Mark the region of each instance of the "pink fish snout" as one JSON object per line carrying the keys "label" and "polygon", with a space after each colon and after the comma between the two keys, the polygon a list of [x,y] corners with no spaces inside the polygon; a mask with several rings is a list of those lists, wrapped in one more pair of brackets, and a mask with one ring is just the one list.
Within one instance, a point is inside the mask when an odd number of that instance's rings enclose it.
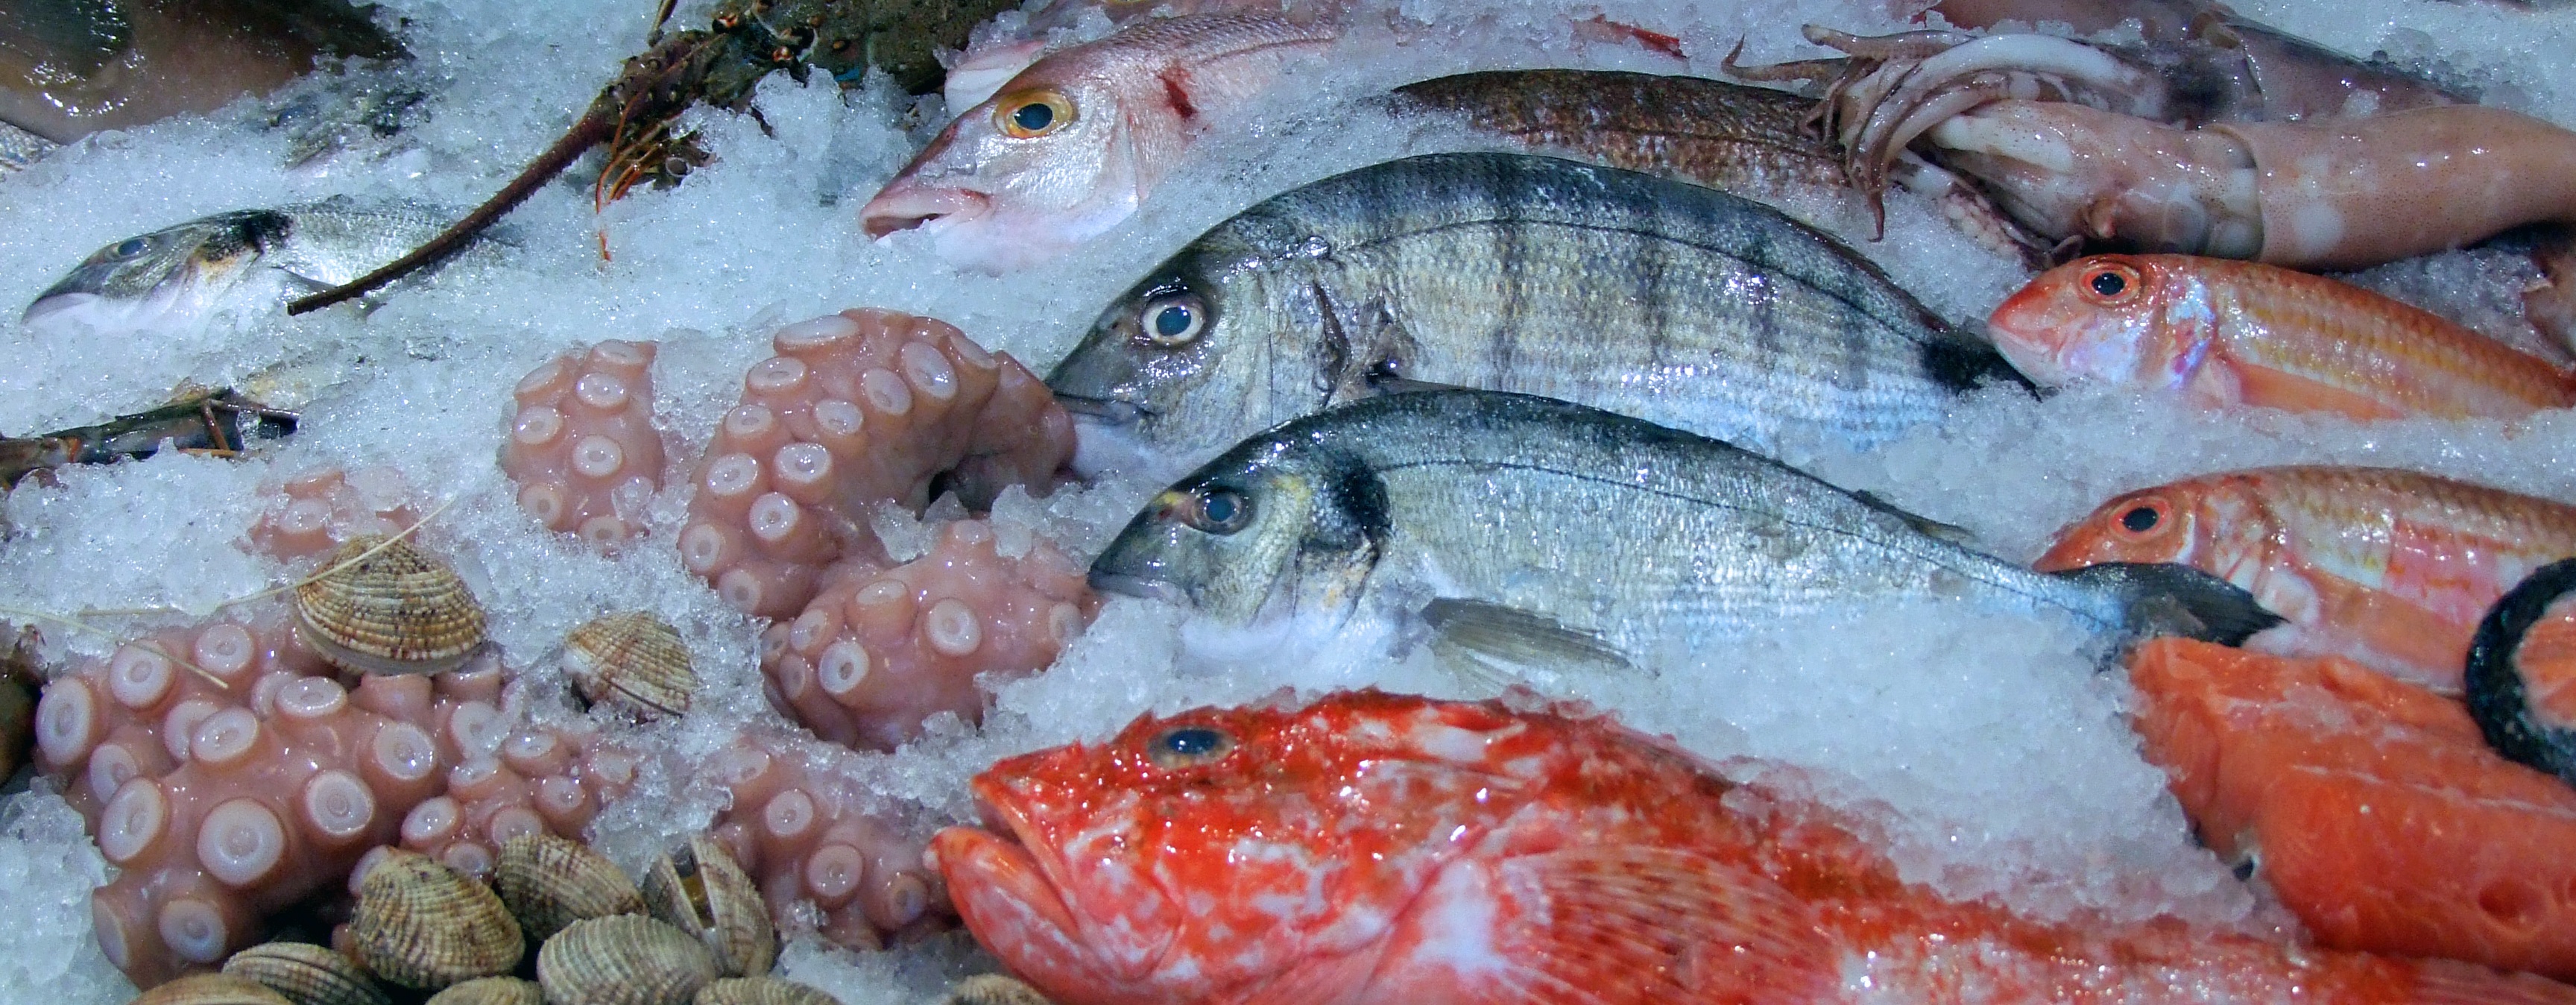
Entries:
{"label": "pink fish snout", "polygon": [[915,228],[937,220],[957,222],[981,217],[989,211],[991,199],[986,194],[969,190],[921,185],[906,179],[899,179],[881,191],[862,208],[860,218],[863,229],[872,238],[882,238],[897,231]]}

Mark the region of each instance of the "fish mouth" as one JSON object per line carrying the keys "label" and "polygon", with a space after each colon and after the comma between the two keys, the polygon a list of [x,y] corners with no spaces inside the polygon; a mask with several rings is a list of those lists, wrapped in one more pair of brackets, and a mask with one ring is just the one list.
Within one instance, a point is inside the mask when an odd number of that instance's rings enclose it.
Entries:
{"label": "fish mouth", "polygon": [[1056,401],[1066,412],[1115,426],[1126,426],[1138,423],[1150,413],[1143,406],[1124,401],[1076,395],[1058,391],[1053,393]]}
{"label": "fish mouth", "polygon": [[933,837],[930,852],[951,893],[952,902],[978,940],[1016,972],[1038,984],[1101,987],[1119,984],[1095,952],[1090,930],[1077,919],[1067,897],[1066,869],[1026,816],[992,778],[980,775],[970,783],[979,817],[979,826],[952,826]]}
{"label": "fish mouth", "polygon": [[897,231],[913,229],[936,223],[952,224],[985,216],[990,210],[990,197],[984,193],[958,188],[940,188],[914,184],[900,179],[880,192],[863,207],[860,213],[861,227],[873,239],[881,239]]}
{"label": "fish mouth", "polygon": [[1188,602],[1187,593],[1177,585],[1168,581],[1129,574],[1101,571],[1096,569],[1088,573],[1087,582],[1097,592],[1137,597],[1185,606]]}
{"label": "fish mouth", "polygon": [[59,285],[36,298],[22,313],[21,322],[25,324],[38,324],[57,316],[94,309],[106,299],[104,295],[84,290],[68,289]]}

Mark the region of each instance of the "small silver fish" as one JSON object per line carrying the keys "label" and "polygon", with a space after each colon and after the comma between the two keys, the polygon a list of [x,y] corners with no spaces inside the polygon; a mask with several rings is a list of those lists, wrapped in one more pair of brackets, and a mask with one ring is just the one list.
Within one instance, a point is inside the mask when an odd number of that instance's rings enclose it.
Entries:
{"label": "small silver fish", "polygon": [[1047,382],[1085,422],[1082,463],[1128,445],[1156,460],[1195,460],[1272,424],[1394,387],[1430,384],[1543,394],[1689,429],[1767,453],[1813,439],[1867,447],[1943,415],[1954,399],[1986,380],[2020,381],[1989,344],[1953,331],[1860,255],[1774,209],[1724,192],[1628,171],[1523,154],[1477,153],[1411,157],[1332,177],[1260,203],[1203,234],[1114,301]]}
{"label": "small silver fish", "polygon": [[98,331],[130,331],[162,328],[199,321],[217,312],[344,284],[439,233],[459,212],[448,207],[397,200],[371,201],[339,196],[315,203],[215,214],[105,246],[37,297],[21,316],[30,325],[78,324]]}
{"label": "small silver fish", "polygon": [[1172,600],[1193,608],[1221,630],[1207,639],[1250,652],[1313,652],[1345,633],[1411,635],[1470,676],[1510,677],[1509,668],[1628,667],[1667,646],[1743,635],[1759,625],[1853,601],[1958,598],[2004,610],[2065,615],[2111,639],[2175,633],[2232,644],[2278,620],[2237,587],[2182,565],[2116,564],[2046,575],[1952,543],[1928,522],[1721,442],[1549,398],[1485,391],[1452,390],[1387,395],[1293,421],[1243,442],[1154,498],[1095,561],[1089,576],[1096,589]]}

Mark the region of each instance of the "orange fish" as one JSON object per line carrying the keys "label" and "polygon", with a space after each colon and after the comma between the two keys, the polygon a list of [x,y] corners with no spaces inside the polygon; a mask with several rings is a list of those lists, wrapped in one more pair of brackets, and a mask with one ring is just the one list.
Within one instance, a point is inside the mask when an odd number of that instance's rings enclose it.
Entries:
{"label": "orange fish", "polygon": [[2185,640],[2144,643],[2131,657],[2131,678],[2139,694],[2135,721],[2148,757],[2169,772],[2172,789],[2208,846],[2253,868],[2322,945],[2343,949],[2449,957],[2576,980],[2576,815],[2576,791],[2549,774],[2509,762],[2490,749],[2461,703],[2337,658],[2295,660]]}
{"label": "orange fish", "polygon": [[2170,562],[2188,565],[2239,586],[2288,624],[2256,637],[2249,645],[2296,654],[2338,654],[2448,692],[2461,691],[2463,662],[2477,622],[2506,590],[2544,564],[2576,553],[2576,506],[2406,471],[2361,467],[2291,466],[2209,475],[2120,495],[2061,531],[2034,567],[2049,572],[2109,562]]}
{"label": "orange fish", "polygon": [[2548,362],[2410,305],[2333,280],[2253,262],[2175,255],[2106,255],[2083,258],[2048,271],[2002,303],[1988,321],[1996,348],[2020,371],[2044,387],[2093,380],[2175,390],[2212,406],[2249,405],[2377,419],[2409,416],[2510,418],[2576,403],[2576,377]]}
{"label": "orange fish", "polygon": [[2069,1003],[2297,1000],[2320,1002],[2576,1002],[2576,988],[2450,961],[2413,961],[2296,947],[2162,919],[2142,924],[2028,922],[1990,903],[1956,903],[1900,880],[1892,863],[1825,808],[1773,783],[1735,784],[1677,747],[1568,710],[1528,711],[1524,702],[1446,702],[1367,691],[1332,695],[1304,708],[1278,704],[1141,719],[1105,745],[1068,747],[1007,759],[972,782],[990,828],[947,828],[931,848],[967,926],[1017,975],[1063,1005],[1542,1005],[1692,1005],[1884,1001]]}

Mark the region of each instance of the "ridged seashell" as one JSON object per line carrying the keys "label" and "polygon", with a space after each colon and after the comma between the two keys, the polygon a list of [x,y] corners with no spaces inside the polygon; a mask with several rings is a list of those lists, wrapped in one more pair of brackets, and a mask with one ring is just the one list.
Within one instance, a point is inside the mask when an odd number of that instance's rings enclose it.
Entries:
{"label": "ridged seashell", "polygon": [[987,974],[970,977],[958,982],[942,1005],[1054,1005],[1050,1000],[1028,985],[1011,977],[997,974]]}
{"label": "ridged seashell", "polygon": [[415,988],[436,989],[474,978],[509,973],[525,952],[521,930],[499,898],[483,884],[415,852],[395,850],[374,867],[361,882],[357,908],[351,924],[351,939],[360,962],[387,981]]}
{"label": "ridged seashell", "polygon": [[776,957],[777,937],[761,890],[719,842],[700,835],[658,859],[643,879],[643,896],[653,916],[703,939],[716,955],[727,976],[757,976],[767,973]]}
{"label": "ridged seashell", "polygon": [[390,1000],[357,964],[333,949],[308,943],[273,942],[242,949],[222,964],[222,972],[260,982],[298,1005],[389,1005]]}
{"label": "ridged seashell", "polygon": [[566,638],[563,665],[578,691],[590,703],[610,702],[648,719],[685,715],[698,685],[689,653],[677,630],[651,612],[632,612],[601,617],[575,628]]}
{"label": "ridged seashell", "polygon": [[275,991],[250,979],[219,973],[186,976],[161,984],[132,999],[129,1005],[293,1005]]}
{"label": "ridged seashell", "polygon": [[548,834],[534,834],[512,837],[501,846],[494,864],[494,886],[499,897],[518,920],[527,939],[541,942],[580,919],[641,912],[645,909],[637,885],[613,863],[585,844]]}
{"label": "ridged seashell", "polygon": [[485,640],[485,613],[448,565],[400,539],[361,560],[350,561],[387,540],[380,536],[363,536],[344,543],[323,566],[332,571],[296,587],[299,635],[316,651],[345,670],[379,674],[443,673],[459,667]]}
{"label": "ridged seashell", "polygon": [[697,938],[668,924],[636,914],[576,921],[543,945],[538,954],[537,977],[549,1002],[588,1005],[686,1005],[696,992],[719,977],[716,958]]}
{"label": "ridged seashell", "polygon": [[535,982],[515,977],[487,977],[459,983],[431,997],[424,1005],[543,1005],[542,989]]}
{"label": "ridged seashell", "polygon": [[722,979],[709,984],[698,992],[691,1005],[841,1005],[838,999],[819,989],[803,984],[770,977]]}

